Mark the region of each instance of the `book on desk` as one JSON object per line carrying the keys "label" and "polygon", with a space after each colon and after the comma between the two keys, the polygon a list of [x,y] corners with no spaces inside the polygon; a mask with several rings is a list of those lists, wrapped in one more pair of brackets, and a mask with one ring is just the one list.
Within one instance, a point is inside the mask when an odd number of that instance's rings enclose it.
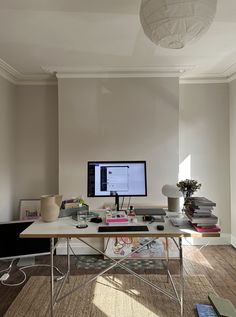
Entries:
{"label": "book on desk", "polygon": [[138,215],[151,215],[160,216],[164,216],[166,215],[166,211],[162,208],[152,208],[148,207],[150,208],[135,208],[135,214]]}

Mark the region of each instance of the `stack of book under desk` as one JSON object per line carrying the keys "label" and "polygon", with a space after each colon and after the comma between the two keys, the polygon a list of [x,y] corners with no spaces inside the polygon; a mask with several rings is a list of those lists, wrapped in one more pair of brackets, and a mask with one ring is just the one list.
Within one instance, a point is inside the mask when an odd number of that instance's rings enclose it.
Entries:
{"label": "stack of book under desk", "polygon": [[208,298],[211,304],[211,305],[200,304],[196,304],[196,308],[199,317],[236,317],[236,309],[230,300],[220,297],[212,293],[208,295]]}
{"label": "stack of book under desk", "polygon": [[185,207],[185,211],[186,215],[190,221],[195,230],[199,232],[219,232],[221,228],[217,227],[218,217],[213,214],[214,208],[217,204],[204,197],[190,197],[186,206]]}

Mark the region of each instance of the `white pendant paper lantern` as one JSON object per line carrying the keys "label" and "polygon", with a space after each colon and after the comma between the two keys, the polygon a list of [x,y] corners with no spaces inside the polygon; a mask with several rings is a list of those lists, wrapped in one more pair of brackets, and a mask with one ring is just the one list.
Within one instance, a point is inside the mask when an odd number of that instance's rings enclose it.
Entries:
{"label": "white pendant paper lantern", "polygon": [[166,48],[177,49],[183,48],[187,43],[200,37],[208,30],[214,18],[216,12],[217,0],[142,0],[140,10],[140,19],[144,32],[148,38],[156,44]]}

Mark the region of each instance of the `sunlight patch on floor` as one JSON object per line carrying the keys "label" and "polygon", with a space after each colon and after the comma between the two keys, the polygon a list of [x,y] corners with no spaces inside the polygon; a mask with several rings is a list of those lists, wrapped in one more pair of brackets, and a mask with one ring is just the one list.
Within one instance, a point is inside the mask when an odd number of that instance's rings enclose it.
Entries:
{"label": "sunlight patch on floor", "polygon": [[201,267],[203,266],[212,270],[214,270],[214,269],[207,259],[204,256],[200,250],[196,249],[192,252],[185,252],[184,255],[184,259],[190,261],[194,266],[199,265]]}
{"label": "sunlight patch on floor", "polygon": [[108,276],[102,277],[101,276],[97,278],[97,282],[94,291],[93,303],[97,308],[103,312],[106,317],[130,316],[131,317],[135,316],[156,317],[160,317],[150,310],[143,304],[140,302],[144,299],[140,295],[139,291],[133,288],[126,288],[125,284],[125,278],[123,282],[116,278],[110,277]]}
{"label": "sunlight patch on floor", "polygon": [[129,293],[132,295],[140,295],[140,292],[135,289],[132,289],[128,290],[128,294]]}

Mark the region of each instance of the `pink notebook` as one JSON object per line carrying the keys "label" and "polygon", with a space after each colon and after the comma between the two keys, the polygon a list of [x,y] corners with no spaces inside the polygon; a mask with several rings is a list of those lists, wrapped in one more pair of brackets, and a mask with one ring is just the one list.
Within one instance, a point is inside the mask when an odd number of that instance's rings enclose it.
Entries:
{"label": "pink notebook", "polygon": [[120,211],[116,212],[112,212],[106,215],[106,223],[128,223],[128,221],[129,221],[127,216],[125,212],[123,211]]}
{"label": "pink notebook", "polygon": [[115,223],[113,222],[117,223],[121,223],[128,222],[128,218],[107,218],[106,221],[108,223]]}
{"label": "pink notebook", "polygon": [[192,224],[193,228],[198,232],[220,232],[221,230],[221,228],[217,226],[207,227],[209,228],[205,227],[197,227],[196,225]]}

